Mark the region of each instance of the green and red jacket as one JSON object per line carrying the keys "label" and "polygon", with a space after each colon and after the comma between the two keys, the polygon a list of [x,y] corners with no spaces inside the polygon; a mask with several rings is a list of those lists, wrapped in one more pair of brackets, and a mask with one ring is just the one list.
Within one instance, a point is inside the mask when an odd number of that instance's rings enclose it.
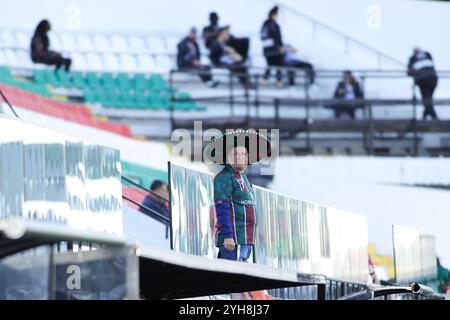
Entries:
{"label": "green and red jacket", "polygon": [[222,171],[215,176],[214,181],[214,198],[217,217],[217,223],[218,229],[216,237],[216,246],[222,246],[225,238],[233,238],[236,244],[254,244],[256,221],[256,210],[255,193],[245,173],[236,171],[232,166],[226,165]]}

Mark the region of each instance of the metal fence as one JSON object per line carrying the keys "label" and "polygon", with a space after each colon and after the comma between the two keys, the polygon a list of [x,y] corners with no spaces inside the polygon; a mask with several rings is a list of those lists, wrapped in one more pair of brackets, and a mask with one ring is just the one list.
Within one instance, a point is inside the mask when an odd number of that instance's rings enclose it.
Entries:
{"label": "metal fence", "polygon": [[[255,246],[255,263],[306,273],[315,273],[350,281],[368,281],[368,248],[367,221],[365,217],[286,196],[255,186],[257,207],[257,238]],[[216,255],[215,240],[215,227],[214,223],[215,211],[213,197],[213,175],[170,164],[169,174],[171,198],[172,243],[174,250],[190,254],[203,256],[214,259]]]}

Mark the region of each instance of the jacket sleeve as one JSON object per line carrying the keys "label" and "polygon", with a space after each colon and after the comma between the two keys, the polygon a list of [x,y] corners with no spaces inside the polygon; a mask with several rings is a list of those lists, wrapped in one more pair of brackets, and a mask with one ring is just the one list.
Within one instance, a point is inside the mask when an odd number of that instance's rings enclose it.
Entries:
{"label": "jacket sleeve", "polygon": [[217,217],[218,228],[219,232],[223,233],[226,238],[232,238],[233,235],[230,218],[230,212],[232,204],[232,188],[233,190],[232,181],[227,176],[219,175],[214,179],[214,199]]}
{"label": "jacket sleeve", "polygon": [[185,41],[183,41],[178,44],[177,63],[179,68],[188,66],[192,63],[191,62],[189,59],[189,50],[187,45]]}

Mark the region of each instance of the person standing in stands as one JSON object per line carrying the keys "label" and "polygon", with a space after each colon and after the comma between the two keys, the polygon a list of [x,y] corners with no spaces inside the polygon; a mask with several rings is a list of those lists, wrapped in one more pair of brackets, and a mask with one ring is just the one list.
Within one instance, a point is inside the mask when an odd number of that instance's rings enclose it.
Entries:
{"label": "person standing in stands", "polygon": [[331,107],[334,111],[335,115],[335,118],[340,118],[341,114],[347,113],[353,120],[355,117],[355,109],[364,107],[364,103],[353,103],[357,99],[363,99],[364,95],[362,90],[358,82],[353,76],[351,71],[346,70],[343,74],[343,79],[338,84],[335,91],[334,96],[335,99],[339,99],[344,102],[341,104],[336,104]]}
{"label": "person standing in stands", "polygon": [[410,57],[408,65],[408,75],[413,77],[415,84],[420,88],[424,106],[423,118],[424,120],[429,116],[433,119],[438,119],[437,115],[434,109],[432,98],[435,89],[437,85],[438,79],[434,66],[432,57],[430,53],[423,50],[416,46],[413,50],[413,55]]}
{"label": "person standing in stands", "polygon": [[57,71],[61,66],[64,66],[65,70],[69,71],[72,62],[70,58],[64,58],[61,54],[54,51],[49,50],[50,45],[49,40],[48,33],[51,29],[51,26],[48,20],[42,20],[37,26],[31,41],[31,60],[36,63],[40,63],[48,65],[55,65]]}
{"label": "person standing in stands", "polygon": [[217,81],[213,81],[210,71],[210,67],[206,65],[202,64],[200,60],[201,56],[200,50],[197,41],[197,33],[196,28],[191,28],[189,35],[182,40],[177,46],[178,51],[177,54],[177,65],[180,70],[190,71],[190,70],[199,72],[198,74],[202,81],[206,83],[208,87],[214,88],[219,84]]}
{"label": "person standing in stands", "polygon": [[[261,31],[261,38],[263,46],[263,53],[269,67],[291,67],[305,70],[310,84],[314,83],[315,72],[311,64],[297,59],[294,56],[296,49],[290,46],[283,45],[281,29],[277,22],[278,18],[278,7],[276,6],[270,10],[268,18],[263,24]],[[295,84],[295,71],[288,71],[289,85],[291,86]],[[279,87],[283,85],[282,78],[282,71],[278,70],[277,69],[276,76]],[[272,70],[268,67],[263,77],[266,81],[269,77]]]}
{"label": "person standing in stands", "polygon": [[157,214],[155,212],[160,214],[165,217],[170,218],[167,200],[169,196],[168,188],[166,183],[160,180],[154,180],[151,185],[150,188],[151,193],[147,195],[142,204],[144,206],[152,210],[152,211],[146,209],[141,207],[140,206],[139,211],[149,216],[166,225],[168,225],[168,222]]}
{"label": "person standing in stands", "polygon": [[243,60],[242,56],[238,53],[231,47],[226,44],[230,37],[229,31],[229,27],[227,26],[222,28],[221,28],[217,37],[211,45],[210,58],[213,64],[218,67],[222,67],[227,68],[237,76],[241,84],[247,89],[255,89],[254,85],[250,82],[247,67],[243,64]]}
{"label": "person standing in stands", "polygon": [[[255,192],[245,173],[247,166],[257,162],[265,156],[270,156],[270,140],[254,131],[235,130],[226,134],[211,142],[205,149],[206,156],[224,167],[215,177],[213,182],[216,217],[217,224],[216,245],[219,249],[218,258],[246,262],[250,259],[255,238],[256,223],[257,215],[256,211]],[[257,148],[260,144],[267,143],[267,155],[263,155],[263,152],[257,152]]]}
{"label": "person standing in stands", "polygon": [[[211,46],[217,38],[221,28],[219,25],[219,15],[215,12],[211,12],[209,16],[210,24],[203,29],[203,36],[205,43],[206,48],[211,49]],[[232,35],[231,34],[228,40],[227,39],[226,45],[232,48],[242,57],[242,61],[244,62],[247,60],[249,48],[249,38],[237,38]]]}

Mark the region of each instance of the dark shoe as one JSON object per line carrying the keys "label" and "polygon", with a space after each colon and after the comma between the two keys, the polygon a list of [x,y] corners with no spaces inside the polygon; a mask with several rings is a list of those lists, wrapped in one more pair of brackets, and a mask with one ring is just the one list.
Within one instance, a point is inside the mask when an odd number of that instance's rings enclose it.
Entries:
{"label": "dark shoe", "polygon": [[221,83],[218,81],[213,81],[211,80],[206,83],[207,87],[211,88],[215,88]]}

